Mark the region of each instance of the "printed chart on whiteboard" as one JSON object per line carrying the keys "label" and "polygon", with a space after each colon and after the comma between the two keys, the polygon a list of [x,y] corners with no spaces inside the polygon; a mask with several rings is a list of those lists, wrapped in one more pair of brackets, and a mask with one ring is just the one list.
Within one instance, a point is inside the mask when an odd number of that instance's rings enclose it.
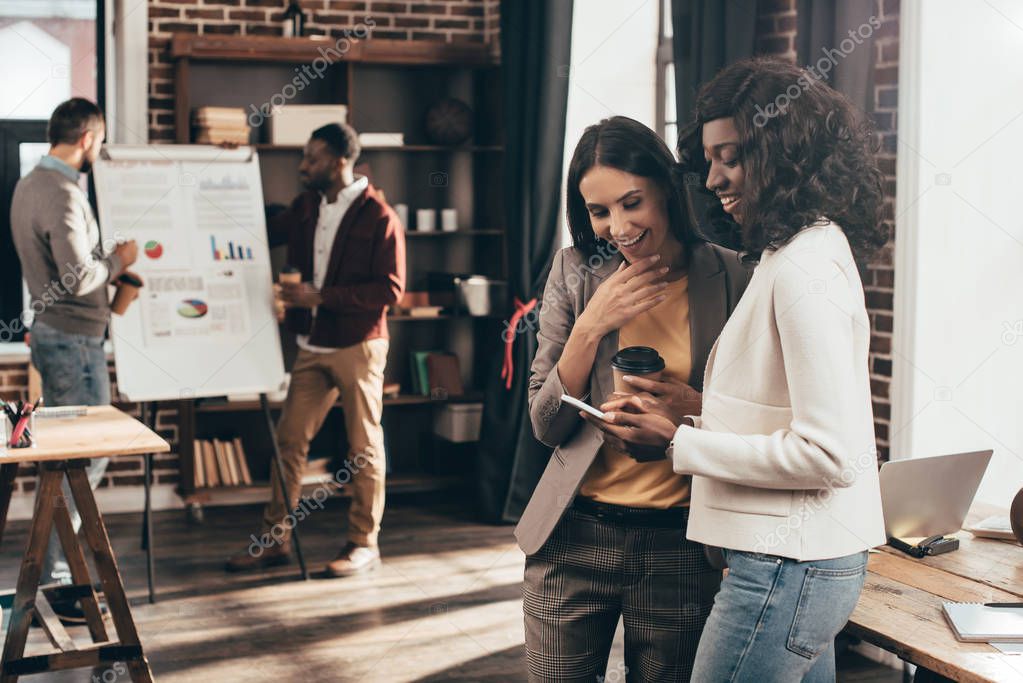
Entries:
{"label": "printed chart on whiteboard", "polygon": [[271,268],[266,235],[258,159],[248,147],[232,150],[198,146],[109,146],[95,167],[100,222],[104,233],[138,241],[139,259],[129,270],[141,275],[144,288],[124,316],[113,316],[111,327],[120,391],[132,400],[150,400],[278,390],[284,379],[280,342],[272,311]]}

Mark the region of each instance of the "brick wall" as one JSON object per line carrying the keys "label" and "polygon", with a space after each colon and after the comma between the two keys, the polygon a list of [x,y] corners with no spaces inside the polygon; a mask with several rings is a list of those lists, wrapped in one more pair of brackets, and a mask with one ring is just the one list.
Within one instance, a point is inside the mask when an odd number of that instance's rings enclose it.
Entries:
{"label": "brick wall", "polygon": [[756,40],[756,50],[758,54],[775,56],[792,62],[796,61],[797,14],[796,0],[759,0],[757,7]]}
{"label": "brick wall", "polygon": [[896,121],[898,78],[899,37],[899,0],[875,0],[875,14],[881,21],[881,26],[873,35],[875,52],[873,69],[874,95],[874,119],[879,145],[878,157],[880,167],[885,177],[885,221],[891,233],[891,241],[877,256],[869,269],[870,276],[864,283],[872,330],[870,361],[875,423],[879,459],[888,460],[891,435],[890,387],[892,371],[893,292],[894,288],[894,217],[896,182]]}
{"label": "brick wall", "polygon": [[[422,0],[397,2],[389,0],[298,0],[307,13],[306,34],[342,37],[346,28],[351,31],[371,17],[373,24],[371,38],[398,40],[473,43],[490,45],[497,49],[499,38],[499,0]],[[283,30],[283,10],[286,0],[149,0],[149,137],[151,142],[173,141],[173,67],[166,52],[172,33],[252,35],[281,35]]]}

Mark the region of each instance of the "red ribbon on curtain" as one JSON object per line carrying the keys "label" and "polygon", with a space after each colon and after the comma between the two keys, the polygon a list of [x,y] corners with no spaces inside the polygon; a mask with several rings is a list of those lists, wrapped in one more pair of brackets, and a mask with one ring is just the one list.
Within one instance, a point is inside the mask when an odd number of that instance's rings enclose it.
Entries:
{"label": "red ribbon on curtain", "polygon": [[517,335],[516,328],[521,319],[535,307],[538,299],[534,298],[525,304],[516,296],[514,300],[515,310],[508,323],[505,334],[505,344],[504,359],[501,374],[501,378],[505,380],[506,390],[510,390],[513,382],[513,348],[515,339]]}

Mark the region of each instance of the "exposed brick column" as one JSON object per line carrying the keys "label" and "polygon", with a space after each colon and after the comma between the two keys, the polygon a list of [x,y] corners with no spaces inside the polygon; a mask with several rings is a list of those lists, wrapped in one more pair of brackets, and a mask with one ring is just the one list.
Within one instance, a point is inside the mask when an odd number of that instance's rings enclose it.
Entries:
{"label": "exposed brick column", "polygon": [[894,274],[894,231],[896,180],[897,128],[899,33],[899,0],[877,0],[876,10],[882,26],[874,33],[874,119],[879,143],[878,158],[880,167],[884,175],[885,205],[885,222],[891,233],[891,241],[877,256],[869,269],[870,275],[864,283],[872,330],[870,361],[872,394],[879,459],[888,460],[892,426],[891,421],[890,387],[892,372],[892,349]]}

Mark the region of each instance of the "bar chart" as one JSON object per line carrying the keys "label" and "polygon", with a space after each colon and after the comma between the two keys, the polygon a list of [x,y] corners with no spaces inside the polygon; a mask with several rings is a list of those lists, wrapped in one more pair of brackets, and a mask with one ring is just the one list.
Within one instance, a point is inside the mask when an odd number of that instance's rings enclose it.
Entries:
{"label": "bar chart", "polygon": [[253,260],[252,248],[232,241],[227,241],[226,248],[220,247],[215,236],[211,235],[210,240],[212,255],[214,261],[249,261]]}

